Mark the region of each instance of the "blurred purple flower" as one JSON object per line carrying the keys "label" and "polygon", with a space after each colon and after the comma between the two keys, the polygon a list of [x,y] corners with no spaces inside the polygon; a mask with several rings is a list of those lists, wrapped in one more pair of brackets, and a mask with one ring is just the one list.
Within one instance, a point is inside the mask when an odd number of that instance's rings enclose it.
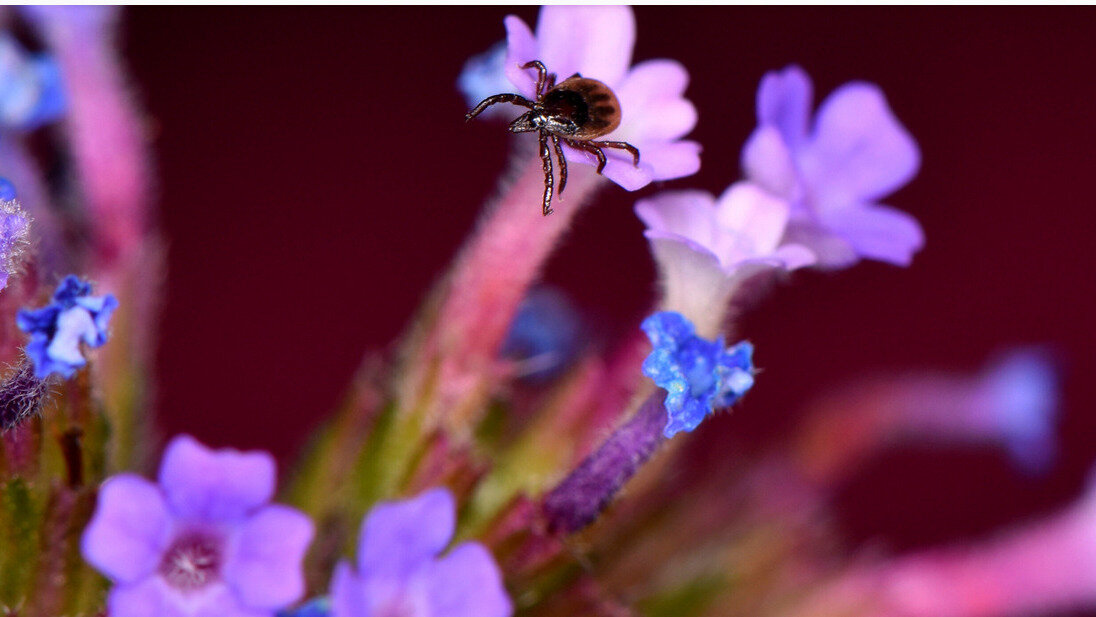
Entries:
{"label": "blurred purple flower", "polygon": [[448,490],[439,488],[430,490],[410,500],[382,503],[374,507],[364,521],[359,542],[356,573],[348,563],[343,562],[336,567],[332,584],[332,614],[336,617],[506,617],[512,614],[512,604],[502,585],[501,575],[492,556],[481,544],[470,542],[459,545],[440,558],[439,554],[451,541],[455,528],[455,504]]}
{"label": "blurred purple flower", "polygon": [[208,449],[189,436],[178,436],[167,446],[161,466],[158,485],[130,473],[110,477],[101,487],[96,510],[82,537],[81,550],[88,562],[115,582],[108,599],[110,617],[184,617],[265,617],[301,598],[305,588],[300,565],[313,534],[312,522],[302,513],[286,506],[268,504],[275,489],[275,463],[268,453]]}
{"label": "blurred purple flower", "polygon": [[757,96],[758,127],[750,137],[742,152],[742,163],[748,179],[789,204],[792,214],[786,239],[812,248],[823,268],[844,268],[862,257],[907,266],[924,242],[923,230],[912,216],[876,202],[907,183],[919,168],[920,154],[915,141],[892,113],[881,90],[873,84],[853,81],[839,88],[822,103],[808,133],[812,94],[811,80],[801,68],[792,65],[781,72],[770,72],[763,78]]}
{"label": "blurred purple flower", "polygon": [[[681,63],[666,59],[648,60],[632,67],[631,60],[635,37],[635,22],[632,10],[625,6],[548,6],[541,9],[535,35],[519,17],[506,17],[507,45],[504,63],[500,67],[497,54],[485,54],[467,65],[459,83],[472,106],[487,95],[505,90],[487,91],[498,83],[501,76],[494,72],[501,69],[517,91],[527,97],[534,95],[535,70],[522,70],[520,66],[532,60],[540,60],[561,80],[577,73],[603,82],[615,92],[622,107],[622,122],[615,131],[599,139],[625,141],[639,149],[641,156],[639,167],[633,165],[631,155],[610,149],[606,150],[608,161],[603,174],[626,189],[634,191],[654,181],[688,176],[698,172],[700,146],[696,142],[680,140],[696,125],[697,115],[694,105],[683,97],[689,75]],[[594,155],[564,146],[568,160],[596,166]]]}
{"label": "blurred purple flower", "polygon": [[1043,473],[1049,469],[1056,455],[1057,443],[1056,427],[1060,398],[1058,370],[1048,350],[1034,347],[1013,350],[990,365],[984,372],[974,400],[979,403],[976,407],[990,425],[1004,443],[1013,462],[1022,470],[1031,474]]}
{"label": "blurred purple flower", "polygon": [[35,364],[36,377],[44,378],[53,372],[68,378],[86,363],[80,349],[81,341],[91,347],[101,347],[107,340],[107,329],[111,316],[119,304],[112,294],[96,297],[91,297],[92,285],[69,274],[60,284],[54,294],[52,303],[38,310],[19,310],[16,321],[18,328],[32,335],[26,349],[26,354]]}
{"label": "blurred purple flower", "polygon": [[715,335],[729,297],[735,286],[747,277],[764,268],[796,269],[814,263],[814,255],[804,246],[793,244],[780,245],[788,221],[789,205],[751,184],[741,182],[732,185],[717,199],[704,191],[670,191],[638,202],[634,210],[647,226],[646,236],[649,240],[660,270],[664,289],[663,308],[684,314],[705,335]]}
{"label": "blurred purple flower", "polygon": [[680,314],[673,312],[659,312],[648,317],[641,326],[655,348],[643,363],[642,372],[667,392],[664,404],[669,417],[663,433],[668,438],[681,431],[692,431],[714,410],[731,405],[746,393],[754,384],[752,357],[753,346],[747,342],[741,342],[727,350],[722,337],[712,342],[696,336],[694,325]]}
{"label": "blurred purple flower", "polygon": [[0,125],[18,130],[30,130],[59,118],[65,109],[65,97],[59,67],[51,57],[43,54],[31,55],[8,33],[0,31]]}
{"label": "blurred purple flower", "polygon": [[28,243],[29,225],[29,216],[14,199],[14,189],[9,182],[0,177],[0,192],[4,193],[0,198],[0,290],[6,287],[9,278],[13,273],[18,272],[20,259]]}

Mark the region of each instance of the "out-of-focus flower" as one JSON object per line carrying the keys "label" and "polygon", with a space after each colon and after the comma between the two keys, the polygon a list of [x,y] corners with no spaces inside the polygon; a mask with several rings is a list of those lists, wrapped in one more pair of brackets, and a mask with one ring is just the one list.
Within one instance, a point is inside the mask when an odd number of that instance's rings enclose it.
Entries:
{"label": "out-of-focus flower", "polygon": [[[497,85],[499,76],[490,71],[502,69],[516,91],[527,97],[534,95],[536,74],[532,69],[523,70],[519,67],[532,60],[539,60],[562,81],[575,73],[603,82],[615,92],[621,105],[622,119],[618,129],[598,139],[629,142],[641,152],[640,164],[634,167],[631,155],[614,149],[607,149],[608,162],[603,174],[627,190],[636,190],[654,181],[693,175],[699,168],[699,143],[680,139],[692,130],[697,120],[696,108],[683,96],[688,80],[687,70],[676,61],[664,59],[651,60],[630,66],[636,32],[633,11],[627,6],[548,6],[541,9],[535,35],[519,17],[506,17],[507,45],[504,63],[498,66],[496,56],[484,56],[482,61],[468,64],[460,83],[471,105],[478,102],[488,86]],[[597,159],[589,153],[564,146],[568,160],[597,166]],[[512,90],[508,87],[487,95]]]}
{"label": "out-of-focus flower", "polygon": [[[14,190],[10,189],[12,195],[9,199],[6,194],[0,196],[0,291],[6,286],[10,276],[18,271],[20,259],[28,243],[29,225],[30,220],[27,214],[14,199]],[[6,187],[0,184],[0,193],[6,193],[11,186],[9,182]]]}
{"label": "out-of-focus flower", "polygon": [[647,226],[646,236],[650,242],[661,273],[664,297],[662,309],[681,313],[694,323],[702,334],[713,337],[718,330],[730,295],[741,281],[764,268],[796,269],[814,263],[814,255],[805,247],[794,244],[779,245],[788,221],[789,205],[753,185],[740,182],[732,185],[717,199],[704,191],[670,191],[637,202],[634,210]]}
{"label": "out-of-focus flower", "polygon": [[17,194],[14,184],[12,182],[5,178],[0,177],[0,201],[15,201]]}
{"label": "out-of-focus flower", "polygon": [[582,324],[576,309],[565,295],[551,288],[541,287],[531,291],[520,306],[502,347],[501,355],[519,362],[517,375],[524,379],[535,381],[548,379],[558,374],[570,364],[581,345]]}
{"label": "out-of-focus flower", "polygon": [[19,130],[30,130],[57,119],[65,111],[65,97],[59,68],[56,62],[46,54],[29,55],[13,37],[6,33],[0,33],[0,126]]}
{"label": "out-of-focus flower", "polygon": [[1056,452],[1056,423],[1060,399],[1057,370],[1051,357],[1044,349],[1026,348],[1012,351],[987,367],[983,374],[975,397],[990,426],[989,432],[1003,441],[1013,461],[1022,469],[1030,473],[1046,471],[1054,459]]}
{"label": "out-of-focus flower", "polygon": [[340,563],[335,570],[332,585],[332,614],[336,617],[390,617],[408,615],[419,617],[508,617],[512,612],[512,604],[502,585],[500,572],[492,556],[481,544],[469,542],[458,545],[441,558],[440,553],[450,542],[455,530],[455,503],[446,489],[433,489],[407,501],[383,503],[376,506],[365,519],[359,541],[356,572],[347,562]]}
{"label": "out-of-focus flower", "polygon": [[918,441],[932,443],[990,443],[1004,446],[1018,469],[1031,475],[1048,471],[1056,453],[1056,420],[1060,396],[1056,368],[1049,352],[1041,348],[1019,348],[993,360],[980,373],[972,375],[945,373],[906,374],[857,382],[821,398],[811,411],[800,440],[800,459],[814,479],[833,484],[854,469],[857,463],[876,450],[899,441]]}
{"label": "out-of-focus flower", "polygon": [[[513,86],[506,76],[505,65],[507,46],[505,41],[499,41],[488,50],[471,58],[466,62],[458,79],[458,87],[465,96],[470,108],[490,96],[512,90]],[[501,114],[507,111],[504,106],[491,106],[482,113],[481,117]]]}
{"label": "out-of-focus flower", "polygon": [[862,257],[907,266],[925,241],[921,227],[912,216],[876,202],[905,184],[916,174],[921,157],[915,141],[893,115],[881,90],[872,83],[854,82],[843,85],[822,103],[808,132],[813,89],[808,75],[796,65],[779,72],[771,72],[763,78],[757,96],[758,127],[743,148],[742,163],[748,179],[787,203],[792,211],[786,240],[808,246],[817,254],[820,266],[827,268],[847,267]]}
{"label": "out-of-focus flower", "polygon": [[641,326],[655,347],[643,364],[643,373],[668,392],[664,404],[669,417],[663,433],[668,438],[681,431],[692,431],[709,415],[717,409],[731,405],[747,392],[754,384],[752,357],[753,346],[747,342],[741,342],[728,349],[721,337],[713,342],[697,336],[693,325],[682,314],[671,312],[659,312],[648,317]]}
{"label": "out-of-focus flower", "polygon": [[25,351],[34,363],[37,377],[44,378],[53,372],[68,378],[87,362],[79,350],[81,341],[91,347],[101,347],[107,340],[107,329],[111,316],[119,304],[113,295],[91,297],[92,285],[70,274],[60,284],[54,294],[52,303],[38,310],[21,310],[17,315],[17,326],[32,336]]}
{"label": "out-of-focus flower", "polygon": [[310,519],[290,507],[269,504],[275,488],[275,461],[265,452],[211,451],[186,435],[174,439],[165,451],[157,485],[131,473],[114,476],[101,486],[96,510],[82,537],[81,549],[86,560],[116,583],[107,599],[110,617],[187,616],[265,617],[301,598],[305,586],[300,566],[314,531]]}

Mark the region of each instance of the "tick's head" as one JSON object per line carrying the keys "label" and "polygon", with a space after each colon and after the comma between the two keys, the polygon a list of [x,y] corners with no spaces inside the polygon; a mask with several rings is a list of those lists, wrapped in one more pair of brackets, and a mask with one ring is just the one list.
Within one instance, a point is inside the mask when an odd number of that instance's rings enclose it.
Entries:
{"label": "tick's head", "polygon": [[518,133],[531,132],[539,130],[543,127],[545,118],[542,112],[535,111],[529,111],[523,114],[510,123],[508,130],[512,133]]}

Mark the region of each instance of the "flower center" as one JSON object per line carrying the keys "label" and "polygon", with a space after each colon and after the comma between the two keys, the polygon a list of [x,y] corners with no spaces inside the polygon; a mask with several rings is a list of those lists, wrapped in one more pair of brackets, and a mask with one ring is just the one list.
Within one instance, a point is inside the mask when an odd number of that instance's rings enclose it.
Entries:
{"label": "flower center", "polygon": [[179,535],[165,553],[159,568],[159,574],[172,586],[181,591],[187,592],[197,590],[219,579],[220,571],[223,564],[223,540],[218,536],[206,532],[192,531]]}

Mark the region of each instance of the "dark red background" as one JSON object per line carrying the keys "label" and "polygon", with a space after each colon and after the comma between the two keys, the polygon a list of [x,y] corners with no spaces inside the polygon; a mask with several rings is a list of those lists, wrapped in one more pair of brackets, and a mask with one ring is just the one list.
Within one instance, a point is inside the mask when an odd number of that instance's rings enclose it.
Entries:
{"label": "dark red background", "polygon": [[[1096,137],[1095,21],[1091,10],[900,8],[638,8],[635,60],[675,57],[691,70],[688,95],[701,115],[692,137],[704,143],[703,168],[696,177],[665,183],[665,188],[700,187],[717,193],[737,177],[739,149],[754,125],[754,92],[763,73],[795,61],[808,69],[821,96],[847,80],[864,79],[881,84],[898,116],[921,144],[924,165],[917,179],[887,202],[911,212],[923,223],[928,243],[909,270],[871,263],[837,274],[800,273],[748,317],[744,331],[755,342],[764,377],[735,415],[704,427],[766,438],[781,435],[810,396],[868,371],[924,366],[974,370],[994,351],[1016,343],[1050,342],[1066,361],[1062,457],[1049,481],[1019,478],[994,451],[900,452],[880,458],[844,492],[842,512],[856,535],[885,534],[898,547],[949,539],[1054,508],[1074,496],[1096,451],[1094,284]],[[488,122],[466,126],[455,82],[465,60],[503,38],[502,16],[514,12],[534,24],[536,8],[359,8],[132,8],[125,25],[125,46],[140,96],[155,122],[163,227],[171,243],[170,275],[158,372],[165,432],[188,432],[211,444],[270,449],[285,461],[336,401],[366,349],[389,346],[466,235],[508,156],[505,130]],[[611,336],[633,328],[652,299],[653,266],[631,207],[637,195],[613,187],[581,217],[549,271]]]}

